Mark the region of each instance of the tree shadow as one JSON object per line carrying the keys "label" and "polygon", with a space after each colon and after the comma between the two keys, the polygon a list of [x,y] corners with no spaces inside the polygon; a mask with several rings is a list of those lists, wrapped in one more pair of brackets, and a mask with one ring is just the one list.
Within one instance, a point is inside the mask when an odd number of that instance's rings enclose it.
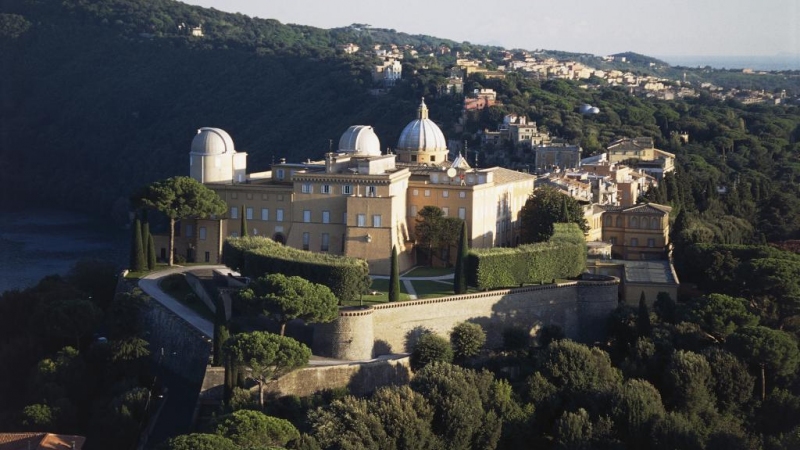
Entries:
{"label": "tree shadow", "polygon": [[387,341],[379,339],[375,341],[373,345],[372,356],[377,357],[383,355],[388,355],[393,353],[391,345]]}
{"label": "tree shadow", "polygon": [[423,326],[416,326],[407,332],[405,336],[405,353],[411,353],[416,345],[420,337],[425,334],[432,333],[434,332],[431,329]]}
{"label": "tree shadow", "polygon": [[405,359],[401,360],[384,360],[360,365],[359,369],[351,378],[347,386],[350,393],[354,395],[365,395],[373,392],[377,389],[384,386],[401,386],[409,383],[411,376],[410,368],[401,361],[408,361]]}

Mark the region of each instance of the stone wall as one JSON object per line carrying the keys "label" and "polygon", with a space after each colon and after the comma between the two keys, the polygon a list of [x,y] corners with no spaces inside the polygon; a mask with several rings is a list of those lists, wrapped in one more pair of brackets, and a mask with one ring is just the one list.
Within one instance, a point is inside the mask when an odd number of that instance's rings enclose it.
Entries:
{"label": "stone wall", "polygon": [[190,272],[185,272],[185,278],[190,287],[195,294],[199,297],[212,313],[216,313],[216,306],[214,301],[204,287],[202,281],[195,275]]}
{"label": "stone wall", "polygon": [[[268,384],[265,389],[265,395],[271,397],[280,397],[288,395],[303,397],[328,389],[347,388],[351,394],[362,395],[370,393],[382,386],[403,385],[410,381],[411,373],[408,357],[397,357],[393,358],[385,358],[365,363],[347,364],[327,366],[311,366],[295,371]],[[220,404],[223,398],[224,388],[224,368],[207,366],[197,406]],[[257,386],[252,390],[257,393]]]}
{"label": "stone wall", "polygon": [[151,358],[160,366],[158,370],[167,370],[193,383],[200,383],[204,376],[204,369],[208,362],[211,351],[211,342],[190,325],[155,300],[150,299],[144,313],[143,324],[145,328],[146,338],[150,345]]}
{"label": "stone wall", "polygon": [[533,336],[544,325],[554,324],[560,326],[569,338],[581,341],[593,341],[604,337],[606,318],[617,305],[618,280],[606,277],[602,280],[571,282],[553,285],[520,288],[413,301],[383,304],[365,308],[352,308],[340,310],[340,318],[332,323],[314,326],[314,354],[348,360],[368,360],[377,355],[410,352],[417,337],[427,329],[445,337],[456,324],[466,321],[480,324],[487,334],[487,346],[498,347],[502,344],[502,331],[510,326],[527,329]]}

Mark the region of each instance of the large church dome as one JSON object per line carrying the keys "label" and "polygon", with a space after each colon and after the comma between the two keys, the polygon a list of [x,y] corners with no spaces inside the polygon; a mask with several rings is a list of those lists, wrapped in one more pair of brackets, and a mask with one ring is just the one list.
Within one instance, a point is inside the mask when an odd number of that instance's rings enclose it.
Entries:
{"label": "large church dome", "polygon": [[350,153],[367,156],[381,156],[381,151],[380,142],[372,127],[363,125],[355,125],[348,128],[341,137],[339,143],[339,152],[346,153]]}
{"label": "large church dome", "polygon": [[218,155],[230,152],[231,153],[236,153],[232,139],[228,133],[219,128],[203,127],[198,130],[196,135],[193,139],[191,146],[191,153],[199,155]]}
{"label": "large church dome", "polygon": [[441,130],[433,121],[428,118],[428,110],[423,99],[418,110],[418,118],[410,122],[403,130],[401,134],[396,147],[398,151],[440,151],[447,149],[447,144],[444,136]]}
{"label": "large church dome", "polygon": [[397,158],[399,162],[414,164],[433,165],[440,165],[447,161],[448,152],[446,140],[440,128],[428,118],[428,110],[423,98],[418,110],[418,117],[407,125],[402,131],[396,147]]}

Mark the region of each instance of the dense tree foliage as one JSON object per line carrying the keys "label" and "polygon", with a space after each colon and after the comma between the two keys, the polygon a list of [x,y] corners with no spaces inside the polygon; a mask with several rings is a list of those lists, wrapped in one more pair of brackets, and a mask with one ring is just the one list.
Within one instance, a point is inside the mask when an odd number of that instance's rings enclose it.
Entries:
{"label": "dense tree foliage", "polygon": [[165,215],[169,220],[169,236],[168,263],[172,267],[174,258],[175,225],[177,221],[190,218],[205,218],[212,215],[222,215],[226,213],[227,207],[225,203],[215,192],[193,178],[184,176],[178,176],[155,182],[147,186],[135,196],[135,203],[142,207],[151,208]]}
{"label": "dense tree foliage", "polygon": [[263,385],[271,380],[276,379],[307,364],[311,354],[310,349],[303,344],[291,338],[276,335],[266,332],[256,331],[254,332],[236,334],[229,338],[223,346],[223,351],[230,362],[234,365],[240,367],[247,367],[251,369],[250,376],[259,384],[259,401],[262,409],[264,405]]}
{"label": "dense tree foliage", "polygon": [[522,243],[545,242],[554,234],[554,223],[576,223],[584,231],[588,230],[582,209],[579,203],[573,198],[552,187],[538,187],[520,210],[521,230]]}
{"label": "dense tree foliage", "polygon": [[286,324],[293,320],[300,319],[308,323],[330,322],[336,318],[338,313],[338,301],[329,288],[325,285],[314,283],[297,276],[286,276],[282,274],[270,274],[259,278],[237,293],[237,301],[241,310],[257,314],[267,314],[280,324],[280,335],[284,335]]}

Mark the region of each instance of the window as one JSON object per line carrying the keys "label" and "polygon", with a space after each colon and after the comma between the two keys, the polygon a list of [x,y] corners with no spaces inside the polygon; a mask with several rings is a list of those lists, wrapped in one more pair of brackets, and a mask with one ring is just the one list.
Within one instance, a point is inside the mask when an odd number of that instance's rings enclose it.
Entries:
{"label": "window", "polygon": [[231,207],[230,212],[230,217],[231,219],[235,219],[239,218],[239,212],[238,207]]}
{"label": "window", "polygon": [[647,246],[651,248],[655,247],[655,239],[653,238],[648,238],[647,242]]}
{"label": "window", "polygon": [[267,194],[262,194],[261,198],[263,199],[261,200],[269,200],[269,195]]}
{"label": "window", "polygon": [[616,237],[612,237],[611,236],[610,241],[612,245],[616,245],[617,243],[617,239]]}
{"label": "window", "polygon": [[431,155],[430,157],[430,161],[433,162],[435,162],[436,158],[435,155]]}
{"label": "window", "polygon": [[279,180],[283,180],[285,176],[284,169],[277,169],[276,174],[276,178]]}
{"label": "window", "polygon": [[634,217],[631,217],[629,222],[631,228],[638,228],[638,218]]}
{"label": "window", "polygon": [[231,198],[234,199],[238,199],[238,193],[236,192],[232,192],[231,194]]}
{"label": "window", "polygon": [[449,207],[442,207],[443,216],[445,217],[449,217]]}
{"label": "window", "polygon": [[604,219],[604,224],[607,226],[611,226],[612,224],[612,217],[609,215],[607,215]]}
{"label": "window", "polygon": [[658,229],[660,228],[660,224],[658,219],[657,218],[653,218],[651,222],[651,228],[654,229]]}
{"label": "window", "polygon": [[329,251],[329,243],[330,237],[329,233],[322,233],[321,236],[321,242],[320,251],[326,252]]}
{"label": "window", "polygon": [[200,240],[206,240],[207,236],[207,231],[205,227],[200,227],[198,231]]}
{"label": "window", "polygon": [[252,193],[248,193],[247,192],[246,197],[248,200],[252,200],[253,199],[253,195]]}
{"label": "window", "polygon": [[417,155],[411,155],[411,161],[413,162],[417,162]]}
{"label": "window", "polygon": [[264,221],[269,221],[269,209],[267,208],[263,208],[261,211],[261,220]]}
{"label": "window", "polygon": [[373,221],[373,225],[371,225],[375,228],[379,228],[381,227],[382,217],[381,215],[373,215],[372,217]]}
{"label": "window", "polygon": [[445,190],[443,191],[442,192],[442,197],[444,198],[448,198],[449,196],[449,191]]}
{"label": "window", "polygon": [[204,255],[204,258],[205,262],[210,262],[210,252],[206,251]]}
{"label": "window", "polygon": [[326,184],[321,186],[321,193],[324,194],[330,194],[330,185],[329,185]]}
{"label": "window", "polygon": [[343,224],[347,224],[347,214],[348,213],[344,212],[342,218],[342,222]]}
{"label": "window", "polygon": [[245,212],[246,214],[246,219],[248,220],[252,220],[253,218],[253,208],[251,207],[247,207]]}
{"label": "window", "polygon": [[342,188],[342,194],[345,195],[351,195],[352,193],[352,186],[350,185],[343,185]]}
{"label": "window", "polygon": [[630,245],[633,247],[637,247],[638,245],[638,238],[631,238]]}
{"label": "window", "polygon": [[284,201],[284,195],[280,194],[281,195],[277,195],[277,201],[282,202]]}
{"label": "window", "polygon": [[309,210],[304,210],[303,213],[303,222],[308,223],[312,222],[311,221],[311,211]]}
{"label": "window", "polygon": [[308,194],[313,193],[313,188],[311,184],[309,183],[303,183],[301,186],[301,192],[305,194]]}
{"label": "window", "polygon": [[410,212],[409,216],[414,217],[417,215],[417,206],[415,205],[411,205],[410,208]]}
{"label": "window", "polygon": [[365,227],[366,225],[366,218],[365,214],[358,214],[357,217],[357,226],[360,227]]}
{"label": "window", "polygon": [[459,207],[458,212],[458,217],[463,220],[466,220],[466,208],[464,207]]}
{"label": "window", "polygon": [[284,218],[284,210],[279,208],[279,209],[276,210],[276,221],[281,222],[283,222]]}
{"label": "window", "polygon": [[186,228],[186,234],[185,232],[186,237],[192,237],[193,235],[193,229],[192,225],[187,225]]}
{"label": "window", "polygon": [[617,216],[616,221],[616,227],[621,228],[623,227],[623,220],[622,216]]}
{"label": "window", "polygon": [[424,191],[424,196],[426,197],[430,197],[430,191],[431,190],[427,189],[425,190]]}
{"label": "window", "polygon": [[309,250],[310,244],[310,233],[308,232],[304,232],[302,236],[302,249],[305,250]]}
{"label": "window", "polygon": [[330,224],[330,211],[322,211],[322,223],[328,224],[329,222]]}
{"label": "window", "polygon": [[230,233],[230,236],[233,237],[238,237],[238,232],[234,231]]}
{"label": "window", "polygon": [[370,197],[372,197],[376,196],[376,192],[377,192],[376,186],[367,186],[366,189],[366,195]]}
{"label": "window", "polygon": [[413,189],[412,192],[412,196],[418,196],[418,194],[419,194],[417,189]]}
{"label": "window", "polygon": [[466,192],[462,191],[460,192],[459,193],[459,198],[466,198]]}

